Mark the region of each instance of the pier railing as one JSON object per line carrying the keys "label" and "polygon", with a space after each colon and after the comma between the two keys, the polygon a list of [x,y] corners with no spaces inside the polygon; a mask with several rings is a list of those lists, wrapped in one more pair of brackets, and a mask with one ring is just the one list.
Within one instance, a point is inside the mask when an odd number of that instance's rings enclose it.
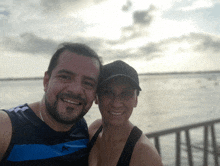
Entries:
{"label": "pier railing", "polygon": [[[156,148],[163,159],[163,154],[161,154],[161,150],[160,139],[161,137],[166,135],[173,134],[175,135],[175,160],[176,166],[180,166],[181,164],[181,153],[182,149],[181,148],[181,144],[183,144],[183,142],[181,142],[181,133],[185,133],[185,141],[187,149],[188,164],[189,166],[193,166],[193,161],[192,148],[198,148],[202,150],[203,152],[203,164],[204,166],[208,166],[208,154],[212,154],[214,158],[214,160],[215,166],[219,165],[218,157],[220,157],[219,147],[217,144],[216,137],[215,124],[220,123],[220,119],[216,119],[216,120],[209,121],[188,125],[179,127],[165,130],[151,133],[147,133],[146,136],[150,139],[154,139],[154,143]],[[203,148],[194,146],[191,144],[190,131],[196,128],[202,128],[204,129],[203,134]],[[208,138],[210,132],[211,134],[211,148],[212,150],[210,151],[208,146],[209,144],[209,140]]]}

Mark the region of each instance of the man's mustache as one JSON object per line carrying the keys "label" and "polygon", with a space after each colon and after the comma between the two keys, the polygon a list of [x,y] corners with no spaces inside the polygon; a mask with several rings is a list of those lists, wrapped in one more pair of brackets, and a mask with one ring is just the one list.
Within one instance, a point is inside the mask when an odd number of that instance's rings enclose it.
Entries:
{"label": "man's mustache", "polygon": [[65,98],[74,99],[72,100],[76,99],[74,100],[79,100],[81,106],[82,105],[86,105],[87,104],[86,99],[81,97],[80,95],[76,95],[72,93],[61,93],[57,95],[57,100],[59,98],[63,99],[61,98]]}

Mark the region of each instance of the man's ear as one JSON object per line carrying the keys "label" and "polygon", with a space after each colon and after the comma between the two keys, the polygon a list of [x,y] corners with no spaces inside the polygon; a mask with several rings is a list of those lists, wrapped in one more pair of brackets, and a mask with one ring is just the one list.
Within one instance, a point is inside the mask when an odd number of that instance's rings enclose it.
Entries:
{"label": "man's ear", "polygon": [[98,95],[96,95],[95,100],[95,104],[99,104]]}
{"label": "man's ear", "polygon": [[49,80],[50,78],[47,72],[45,72],[43,80],[44,91],[46,92],[48,88]]}

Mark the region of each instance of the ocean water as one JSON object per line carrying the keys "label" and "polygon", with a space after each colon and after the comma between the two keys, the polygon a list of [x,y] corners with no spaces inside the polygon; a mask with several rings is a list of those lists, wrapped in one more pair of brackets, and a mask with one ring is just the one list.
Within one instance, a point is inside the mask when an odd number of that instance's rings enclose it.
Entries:
{"label": "ocean water", "polygon": [[[154,75],[139,75],[142,90],[138,98],[138,106],[134,110],[130,120],[136,125],[145,133],[153,132],[195,123],[220,118],[220,73],[193,73],[189,74],[176,74]],[[0,107],[5,109],[26,103],[30,103],[41,100],[44,92],[43,89],[43,84],[42,80],[20,80],[18,81],[0,81]],[[174,147],[175,143],[174,136],[170,135],[171,136],[166,136],[161,140],[162,148],[162,156],[164,165],[174,165],[175,161],[175,151]],[[89,126],[96,119],[101,118],[97,105],[93,104],[91,110],[86,114],[85,118]],[[190,133],[194,144],[201,144],[202,138],[203,138],[202,131],[198,129]],[[196,155],[195,162],[200,166],[202,159],[202,154],[200,155]],[[183,160],[181,165],[187,165],[187,161]],[[219,132],[217,132],[218,141],[220,137]],[[186,158],[186,154],[183,153],[183,159]],[[200,153],[196,152],[194,153],[198,154]]]}

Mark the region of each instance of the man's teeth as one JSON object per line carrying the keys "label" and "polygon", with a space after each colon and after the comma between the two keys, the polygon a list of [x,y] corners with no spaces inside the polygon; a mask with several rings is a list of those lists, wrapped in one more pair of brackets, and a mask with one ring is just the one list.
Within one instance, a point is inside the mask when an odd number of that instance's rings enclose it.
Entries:
{"label": "man's teeth", "polygon": [[64,101],[69,103],[73,104],[82,105],[80,103],[76,102],[70,100],[64,99]]}

